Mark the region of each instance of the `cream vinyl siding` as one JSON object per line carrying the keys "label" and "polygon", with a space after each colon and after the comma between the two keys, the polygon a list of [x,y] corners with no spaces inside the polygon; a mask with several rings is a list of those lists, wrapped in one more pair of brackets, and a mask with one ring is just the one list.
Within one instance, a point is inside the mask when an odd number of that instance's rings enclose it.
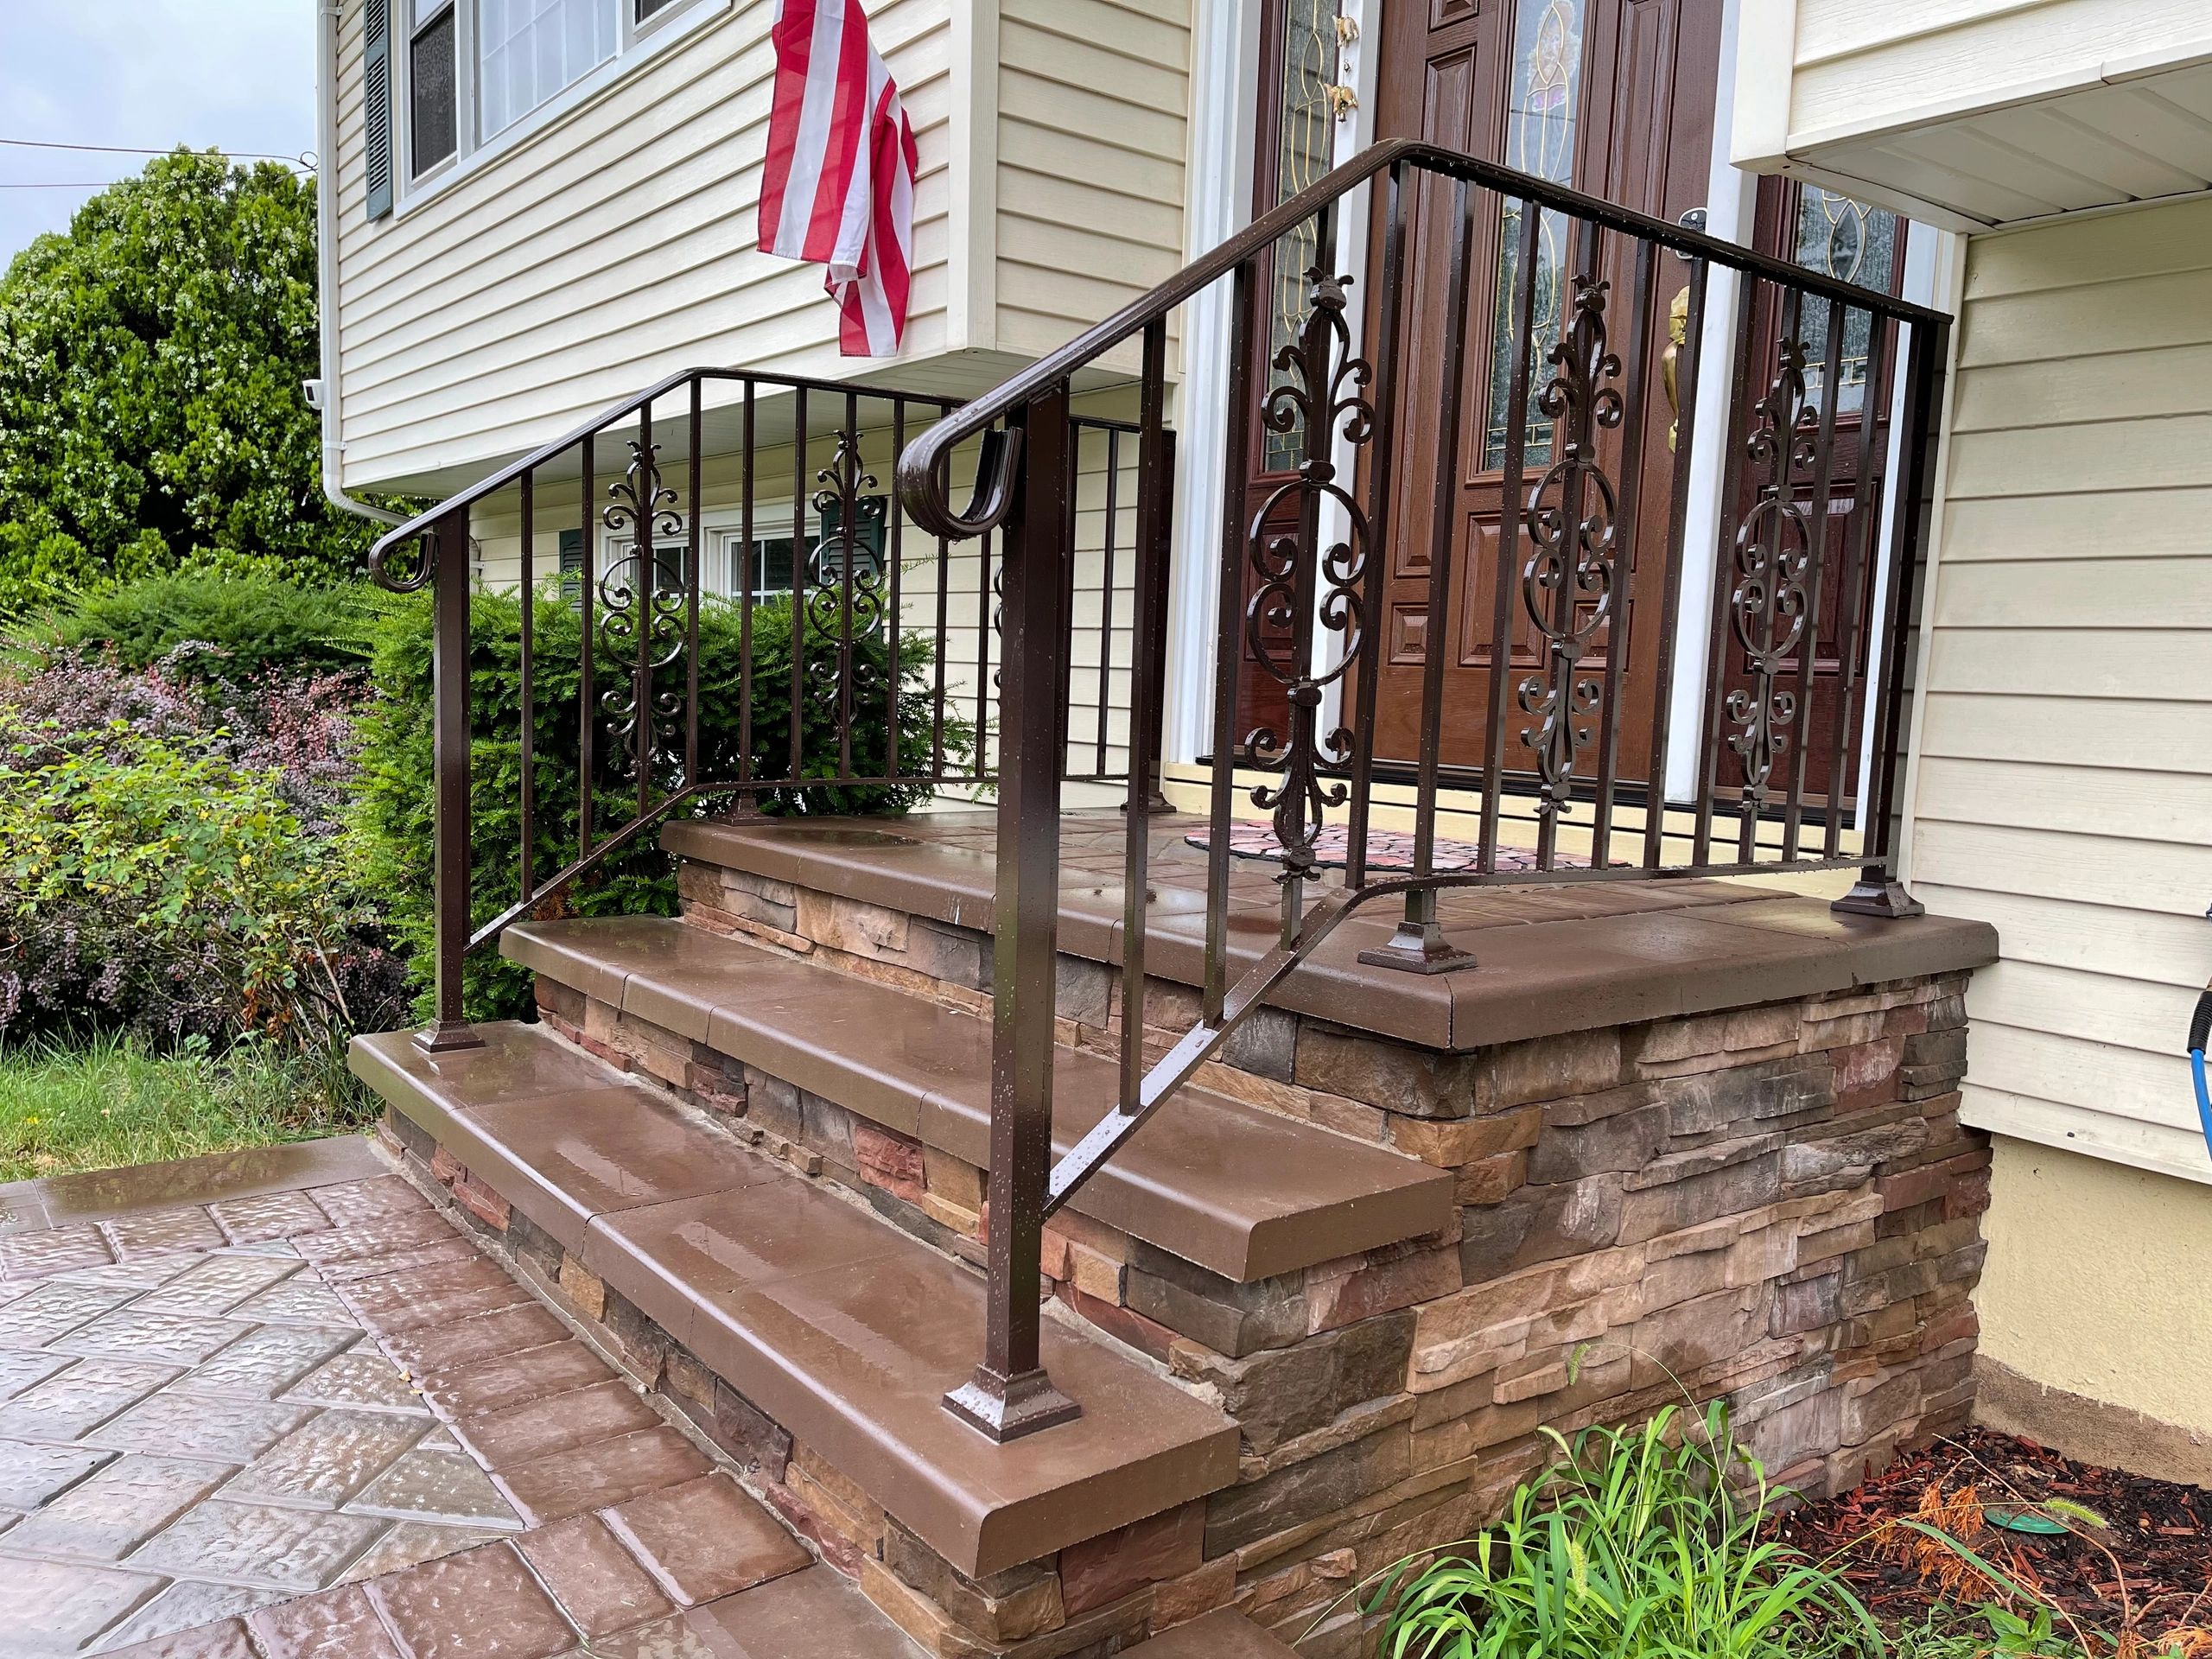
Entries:
{"label": "cream vinyl siding", "polygon": [[[702,364],[752,365],[827,376],[846,373],[819,268],[760,255],[753,247],[758,194],[772,91],[771,0],[699,0],[716,14],[613,81],[599,95],[435,193],[411,196],[403,179],[395,214],[374,224],[363,217],[362,5],[353,0],[342,18],[338,71],[340,301],[346,481],[351,486],[482,466],[525,450],[675,370]],[[951,0],[881,0],[868,6],[872,35],[899,84],[918,143],[913,289],[904,356],[926,359],[945,348]]]}
{"label": "cream vinyl siding", "polygon": [[[901,354],[882,362],[842,358],[818,267],[762,256],[753,246],[758,193],[772,88],[769,0],[705,0],[688,34],[644,56],[597,94],[439,189],[410,194],[403,181],[395,214],[374,224],[363,218],[360,0],[347,0],[338,63],[340,333],[346,482],[356,488],[403,482],[440,493],[578,423],[673,371],[704,365],[769,369],[831,378],[858,375],[916,391],[973,396],[1164,280],[1182,264],[1190,0],[868,0],[871,32],[899,86],[918,146],[913,296]],[[1135,341],[1083,378],[1099,388],[1135,372]]]}
{"label": "cream vinyl siding", "polygon": [[1796,0],[1796,26],[1790,105],[1790,131],[1807,139],[1891,124],[1897,118],[1959,114],[2012,100],[2124,76],[2133,67],[2200,54],[2212,40],[2202,0]]}
{"label": "cream vinyl siding", "polygon": [[[1033,357],[1049,351],[1172,276],[1182,264],[1191,0],[998,0],[996,344],[1005,351]],[[1128,372],[1136,368],[1135,341],[1109,359]]]}
{"label": "cream vinyl siding", "polygon": [[2211,1181],[2182,1051],[2193,1001],[2212,967],[2212,203],[2202,200],[1976,239],[1969,245],[1943,527],[1917,760],[1910,879],[1931,910],[1989,919],[1999,931],[2004,960],[1974,979],[1967,1116],[2003,1134]]}

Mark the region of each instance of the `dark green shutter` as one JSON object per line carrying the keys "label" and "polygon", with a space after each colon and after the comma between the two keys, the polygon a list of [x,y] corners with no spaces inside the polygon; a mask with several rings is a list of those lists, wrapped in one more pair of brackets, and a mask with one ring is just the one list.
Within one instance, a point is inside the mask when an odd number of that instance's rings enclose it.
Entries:
{"label": "dark green shutter", "polygon": [[558,537],[558,560],[560,590],[563,600],[572,605],[581,604],[583,538],[582,529],[572,528],[561,531]]}
{"label": "dark green shutter", "polygon": [[364,99],[365,141],[364,159],[367,218],[373,221],[391,214],[393,204],[393,168],[391,79],[391,0],[366,0],[364,16]]}

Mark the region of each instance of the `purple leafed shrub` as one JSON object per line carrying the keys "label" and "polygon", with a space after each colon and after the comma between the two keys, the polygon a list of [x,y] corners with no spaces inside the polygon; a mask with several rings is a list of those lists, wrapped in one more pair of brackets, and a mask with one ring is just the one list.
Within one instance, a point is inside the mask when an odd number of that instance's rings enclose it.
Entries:
{"label": "purple leafed shrub", "polygon": [[0,679],[0,821],[14,819],[0,851],[0,1041],[38,1031],[126,1027],[162,1041],[197,1034],[219,1039],[251,1030],[312,1045],[397,1021],[404,966],[383,946],[379,920],[352,887],[340,842],[347,785],[355,771],[354,714],[365,691],[358,670],[293,672],[265,666],[238,681],[223,677],[221,652],[187,643],[138,671],[89,650],[54,648]]}

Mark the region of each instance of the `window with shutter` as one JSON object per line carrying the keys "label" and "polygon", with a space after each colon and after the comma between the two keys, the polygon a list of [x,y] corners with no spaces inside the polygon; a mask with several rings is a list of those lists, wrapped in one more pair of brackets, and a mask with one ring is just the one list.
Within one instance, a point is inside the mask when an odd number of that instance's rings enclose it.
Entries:
{"label": "window with shutter", "polygon": [[390,215],[393,207],[392,116],[391,89],[391,0],[368,0],[364,12],[364,162],[367,219],[375,220]]}

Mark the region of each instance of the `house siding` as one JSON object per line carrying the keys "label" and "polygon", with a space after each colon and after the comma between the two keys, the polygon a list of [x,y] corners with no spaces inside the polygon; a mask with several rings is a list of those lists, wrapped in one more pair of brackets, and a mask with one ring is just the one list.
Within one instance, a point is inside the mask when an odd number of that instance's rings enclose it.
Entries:
{"label": "house siding", "polygon": [[[1795,140],[1885,127],[1906,120],[1960,114],[2060,87],[2094,85],[2108,73],[2117,55],[2144,63],[2202,49],[2205,33],[2203,0],[1796,0],[1796,23],[1788,126]],[[2003,168],[2003,156],[1979,151],[1980,171]]]}
{"label": "house siding", "polygon": [[[995,282],[996,344],[1006,351],[1034,357],[1052,349],[1168,278],[1184,262],[1184,200],[1191,46],[1190,0],[999,0],[995,187],[998,209]],[[1111,367],[1135,372],[1135,342],[1107,360]]]}
{"label": "house siding", "polygon": [[2212,968],[2212,202],[2197,200],[1978,239],[1969,244],[1944,519],[1920,727],[1910,871],[1915,891],[1935,911],[1987,919],[1999,928],[2005,959],[1974,979],[1966,1119],[2005,1135],[2204,1181],[2212,1178],[2196,1122],[2183,1042],[2194,999]]}
{"label": "house siding", "polygon": [[[772,85],[771,0],[738,0],[581,105],[437,193],[401,203],[392,218],[367,221],[362,164],[362,6],[350,4],[341,23],[337,83],[340,342],[346,483],[356,487],[503,459],[575,424],[673,370],[700,364],[742,365],[824,375],[844,372],[819,269],[760,254],[753,243]],[[913,289],[906,351],[910,358],[942,353],[947,341],[951,10],[956,0],[882,0],[869,6],[872,35],[898,82],[918,143]]]}

